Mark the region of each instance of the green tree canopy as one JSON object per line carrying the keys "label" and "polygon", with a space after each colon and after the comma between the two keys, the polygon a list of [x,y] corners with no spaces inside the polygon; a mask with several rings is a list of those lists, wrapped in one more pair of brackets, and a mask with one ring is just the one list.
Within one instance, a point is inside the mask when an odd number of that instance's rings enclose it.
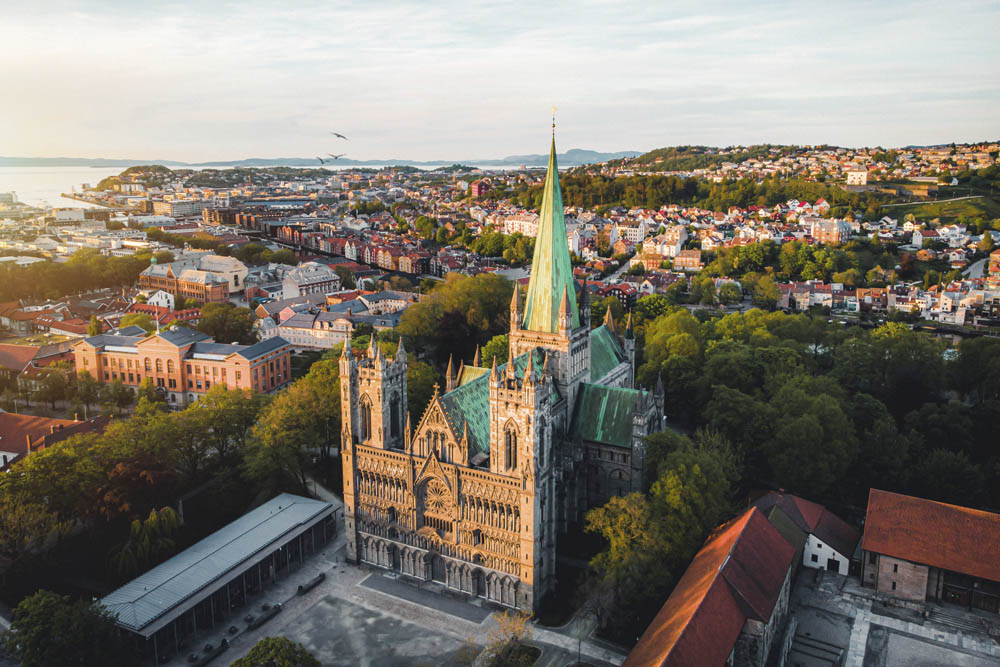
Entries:
{"label": "green tree canopy", "polygon": [[42,590],[21,601],[14,611],[10,634],[5,643],[7,651],[24,667],[51,667],[56,665],[87,667],[95,665],[134,665],[138,664],[118,630],[111,614],[98,604],[81,600],[75,601],[48,591]]}
{"label": "green tree canopy", "polygon": [[229,343],[252,344],[257,341],[257,335],[253,327],[254,315],[249,309],[232,305],[228,303],[210,303],[202,307],[197,330],[210,336],[218,343]]}
{"label": "green tree canopy", "polygon": [[321,663],[300,644],[294,642],[284,637],[265,637],[257,642],[251,649],[247,655],[232,662],[230,667],[321,667]]}

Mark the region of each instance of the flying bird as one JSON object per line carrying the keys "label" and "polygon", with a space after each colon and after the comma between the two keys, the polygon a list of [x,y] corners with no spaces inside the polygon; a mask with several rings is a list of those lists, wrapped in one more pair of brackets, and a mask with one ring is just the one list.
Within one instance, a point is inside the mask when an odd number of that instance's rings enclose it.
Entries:
{"label": "flying bird", "polygon": [[330,134],[341,139],[347,140],[349,139],[345,136],[339,133],[330,131]]}
{"label": "flying bird", "polygon": [[335,160],[345,156],[347,154],[338,154],[340,155],[330,154],[328,153],[329,156]]}
{"label": "flying bird", "polygon": [[321,158],[317,156],[317,158],[316,158],[321,164],[325,164],[325,161]]}

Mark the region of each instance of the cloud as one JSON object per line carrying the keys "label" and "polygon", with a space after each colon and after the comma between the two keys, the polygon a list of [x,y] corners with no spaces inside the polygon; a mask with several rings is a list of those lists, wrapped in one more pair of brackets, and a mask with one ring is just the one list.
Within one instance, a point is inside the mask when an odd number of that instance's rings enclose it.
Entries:
{"label": "cloud", "polygon": [[353,138],[344,149],[357,158],[399,157],[457,159],[543,151],[550,105],[560,106],[560,145],[608,150],[643,149],[674,143],[744,143],[763,139],[856,144],[978,139],[997,135],[1000,123],[989,117],[1000,91],[995,34],[1000,11],[994,2],[847,4],[812,7],[799,3],[530,3],[314,2],[284,6],[254,1],[222,4],[200,2],[148,3],[20,3],[9,11],[0,56],[7,94],[0,112],[0,144],[5,154],[157,157],[198,160],[313,154],[327,147],[329,129],[337,128]]}

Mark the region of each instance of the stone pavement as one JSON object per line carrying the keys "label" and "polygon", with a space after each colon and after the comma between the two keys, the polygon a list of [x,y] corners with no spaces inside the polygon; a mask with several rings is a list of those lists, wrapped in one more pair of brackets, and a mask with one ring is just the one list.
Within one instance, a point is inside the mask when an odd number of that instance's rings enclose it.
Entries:
{"label": "stone pavement", "polygon": [[[850,634],[843,663],[844,667],[891,667],[909,665],[960,665],[964,667],[984,667],[988,665],[1000,665],[1000,644],[984,632],[970,632],[934,619],[934,612],[927,618],[920,610],[926,608],[938,609],[936,603],[920,604],[915,610],[881,603],[872,589],[862,587],[856,578],[803,569],[797,578],[793,596],[793,612],[799,621],[797,633],[808,633],[809,628],[816,630],[816,623],[808,618],[807,610],[824,610],[850,623]],[[939,615],[967,619],[970,627],[977,627],[970,622],[981,617],[976,614],[952,605],[940,605],[948,613]],[[790,664],[798,664],[791,657]]]}

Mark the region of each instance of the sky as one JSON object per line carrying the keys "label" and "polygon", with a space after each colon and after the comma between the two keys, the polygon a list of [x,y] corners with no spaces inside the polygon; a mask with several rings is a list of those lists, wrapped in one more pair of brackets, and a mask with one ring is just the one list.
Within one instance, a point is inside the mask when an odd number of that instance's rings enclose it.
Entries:
{"label": "sky", "polygon": [[439,2],[398,0],[351,2],[86,1],[68,2],[37,0],[4,7],[0,45],[0,155],[32,157],[100,157],[202,161],[344,153],[355,159],[469,160],[548,151],[551,106],[556,106],[559,149],[643,150],[679,144],[727,145],[765,143],[888,147],[1000,139],[1000,2],[983,2],[613,2]]}

